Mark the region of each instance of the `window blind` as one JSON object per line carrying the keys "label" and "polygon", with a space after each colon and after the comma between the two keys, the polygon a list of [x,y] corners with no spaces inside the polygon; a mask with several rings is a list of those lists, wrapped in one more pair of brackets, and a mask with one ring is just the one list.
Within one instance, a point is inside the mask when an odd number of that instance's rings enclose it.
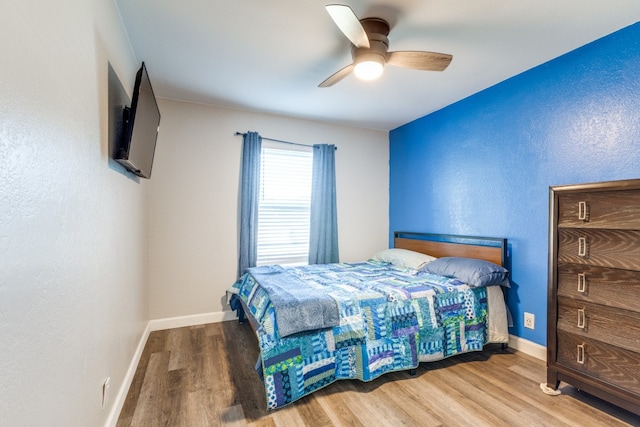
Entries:
{"label": "window blind", "polygon": [[312,148],[306,149],[271,148],[263,146],[262,153],[261,182],[258,221],[257,265],[279,264],[284,265],[302,265],[308,263],[312,166]]}

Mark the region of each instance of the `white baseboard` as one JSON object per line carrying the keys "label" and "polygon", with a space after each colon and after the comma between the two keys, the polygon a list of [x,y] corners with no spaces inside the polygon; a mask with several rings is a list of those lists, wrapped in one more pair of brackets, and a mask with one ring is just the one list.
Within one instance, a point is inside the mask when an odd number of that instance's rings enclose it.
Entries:
{"label": "white baseboard", "polygon": [[123,406],[138,365],[150,332],[151,332],[149,322],[144,330],[136,348],[134,354],[124,378],[112,405],[105,427],[115,427],[119,416]]}
{"label": "white baseboard", "polygon": [[546,347],[525,339],[513,335],[509,335],[509,347],[522,352],[536,358],[546,362],[547,355],[547,351]]}
{"label": "white baseboard", "polygon": [[143,332],[133,356],[126,374],[115,398],[113,404],[104,427],[115,427],[119,416],[124,404],[125,400],[150,333],[154,331],[182,327],[199,325],[207,323],[215,323],[237,319],[235,313],[231,311],[204,313],[196,315],[183,316],[163,319],[157,319],[149,321]]}
{"label": "white baseboard", "polygon": [[151,331],[170,329],[174,328],[199,325],[209,323],[215,323],[232,320],[236,319],[236,314],[232,311],[224,311],[222,312],[214,312],[168,318],[151,320],[149,323]]}

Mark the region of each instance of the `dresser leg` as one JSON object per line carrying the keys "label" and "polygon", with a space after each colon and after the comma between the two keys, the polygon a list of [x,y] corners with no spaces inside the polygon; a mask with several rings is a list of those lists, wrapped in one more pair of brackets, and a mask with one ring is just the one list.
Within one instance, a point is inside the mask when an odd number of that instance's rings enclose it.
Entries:
{"label": "dresser leg", "polygon": [[560,390],[558,390],[559,384],[560,382],[557,377],[557,372],[548,370],[547,375],[547,383],[540,383],[540,388],[546,395],[556,396],[561,394]]}
{"label": "dresser leg", "polygon": [[557,372],[548,370],[547,373],[547,386],[553,390],[557,390],[559,386],[560,382],[560,381],[557,376]]}

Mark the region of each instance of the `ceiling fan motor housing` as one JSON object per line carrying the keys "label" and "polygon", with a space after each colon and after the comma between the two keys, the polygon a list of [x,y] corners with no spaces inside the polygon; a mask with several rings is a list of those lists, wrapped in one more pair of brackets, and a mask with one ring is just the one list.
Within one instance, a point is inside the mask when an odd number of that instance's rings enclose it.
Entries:
{"label": "ceiling fan motor housing", "polygon": [[352,45],[352,57],[355,64],[367,61],[373,61],[378,62],[384,65],[386,61],[389,43],[387,37],[390,30],[388,23],[380,18],[365,18],[360,21],[369,38],[370,48],[364,47],[360,48]]}

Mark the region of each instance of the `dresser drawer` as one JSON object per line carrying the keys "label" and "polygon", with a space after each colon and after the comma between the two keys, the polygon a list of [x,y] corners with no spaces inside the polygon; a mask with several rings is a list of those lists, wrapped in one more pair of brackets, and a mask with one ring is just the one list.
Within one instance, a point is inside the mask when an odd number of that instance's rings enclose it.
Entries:
{"label": "dresser drawer", "polygon": [[557,273],[558,290],[557,295],[594,303],[611,306],[633,311],[640,312],[640,271],[634,271],[576,264],[558,264]]}
{"label": "dresser drawer", "polygon": [[565,331],[558,331],[557,363],[564,366],[583,373],[591,377],[631,392],[640,395],[640,354],[623,349],[578,335],[572,334]]}
{"label": "dresser drawer", "polygon": [[622,191],[609,191],[561,194],[558,199],[558,226],[563,227],[594,228],[621,229],[631,229],[640,230],[640,190],[626,190]]}
{"label": "dresser drawer", "polygon": [[559,263],[586,264],[590,265],[640,271],[640,230],[607,230],[585,229],[558,228],[558,248],[557,259]]}
{"label": "dresser drawer", "polygon": [[558,296],[557,329],[606,343],[635,352],[640,352],[640,313],[586,302]]}

